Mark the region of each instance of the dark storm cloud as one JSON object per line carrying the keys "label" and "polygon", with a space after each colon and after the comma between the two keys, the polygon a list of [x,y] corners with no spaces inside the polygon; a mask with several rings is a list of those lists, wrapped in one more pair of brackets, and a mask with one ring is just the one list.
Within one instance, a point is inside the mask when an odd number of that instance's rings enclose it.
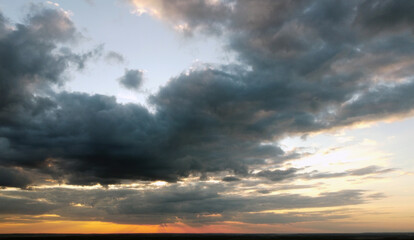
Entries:
{"label": "dark storm cloud", "polygon": [[129,89],[134,90],[138,90],[142,84],[143,80],[143,72],[140,70],[135,70],[131,69],[131,70],[126,69],[125,72],[125,73],[122,77],[118,79],[121,85],[126,88]]}
{"label": "dark storm cloud", "polygon": [[[52,87],[64,83],[63,72],[72,66],[81,69],[92,53],[80,55],[61,47],[77,36],[73,23],[62,11],[42,9],[29,16],[24,24],[18,24],[13,28],[7,28],[4,18],[0,18],[0,135],[1,165],[6,169],[34,169],[59,181],[73,184],[118,183],[124,180],[163,180],[173,182],[190,175],[229,171],[239,179],[249,175],[251,168],[268,164],[276,165],[302,156],[298,153],[285,153],[275,142],[289,135],[306,134],[410,112],[414,105],[412,74],[413,38],[410,20],[403,8],[413,8],[407,2],[401,1],[380,3],[355,1],[228,1],[214,4],[203,1],[154,1],[161,10],[162,18],[177,24],[187,23],[190,29],[208,34],[221,34],[228,39],[227,48],[235,53],[240,63],[215,66],[205,65],[171,78],[169,82],[150,98],[154,113],[137,104],[119,104],[114,97],[79,93],[53,92]],[[138,88],[142,81],[142,72],[130,69],[119,81],[128,88]],[[296,172],[262,171],[262,177],[279,181],[293,177]],[[386,9],[387,3],[402,14],[396,17]],[[383,19],[375,22],[375,28],[371,19]]]}
{"label": "dark storm cloud", "polygon": [[[47,128],[42,122],[52,108],[58,107],[56,102],[47,95],[53,94],[51,87],[61,85],[65,80],[64,72],[69,68],[82,69],[87,60],[99,53],[99,48],[83,54],[76,54],[61,44],[76,41],[79,36],[73,24],[68,18],[64,12],[40,7],[33,4],[31,14],[27,15],[25,24],[18,24],[12,28],[4,17],[0,18],[0,25],[3,30],[0,40],[0,53],[1,57],[0,64],[0,129],[1,135],[0,147],[1,153],[0,164],[4,166],[16,166],[20,167],[28,165],[34,166],[39,162],[46,160],[47,156],[37,144],[42,144],[35,139],[37,135],[42,135],[47,138],[46,132],[41,133],[41,128]],[[27,185],[30,177],[21,176],[20,180],[14,178],[22,174],[14,168],[2,168],[3,176],[10,176],[2,181],[3,186],[17,186],[22,187]],[[26,142],[33,146],[25,145]],[[17,163],[15,159],[21,159]],[[37,129],[36,125],[42,127]]]}
{"label": "dark storm cloud", "polygon": [[364,1],[358,8],[356,19],[355,23],[365,28],[368,32],[373,33],[378,33],[385,30],[388,31],[409,30],[413,30],[414,15],[410,13],[414,8],[414,4],[412,1],[404,0],[386,0],[384,1]]}
{"label": "dark storm cloud", "polygon": [[[262,221],[271,221],[285,223],[310,220],[309,215],[289,214],[274,214],[260,219],[261,211],[319,207],[339,207],[366,203],[370,198],[361,190],[347,190],[325,193],[312,197],[295,194],[285,194],[261,196],[251,195],[226,194],[226,190],[221,184],[199,184],[187,186],[172,185],[164,188],[138,190],[132,189],[107,189],[80,190],[59,188],[51,189],[39,189],[28,191],[12,191],[4,192],[0,198],[1,206],[6,206],[10,203],[10,208],[0,206],[0,218],[7,217],[7,214],[40,214],[44,213],[60,215],[60,220],[95,220],[119,223],[144,224],[158,224],[175,222],[179,219],[188,224],[198,224],[225,221],[237,221],[251,223],[262,223]],[[324,213],[315,213],[314,218],[329,219]],[[13,207],[21,204],[21,208]]]}
{"label": "dark storm cloud", "polygon": [[2,167],[0,167],[0,187],[6,186],[11,187],[16,187],[23,188],[32,183],[32,181],[28,175],[24,171],[17,169],[10,169]]}
{"label": "dark storm cloud", "polygon": [[[3,124],[17,123],[21,119],[17,119],[17,115],[23,114],[30,115],[34,115],[39,114],[55,104],[50,100],[42,96],[43,93],[50,90],[50,85],[58,85],[63,83],[62,73],[69,67],[74,66],[78,68],[83,68],[85,61],[93,55],[93,52],[80,55],[71,52],[70,48],[61,47],[57,47],[58,44],[76,39],[76,32],[72,22],[67,18],[64,12],[47,9],[41,9],[34,8],[32,14],[27,16],[27,24],[17,24],[14,29],[8,28],[0,39],[0,53],[1,57],[0,64],[0,123]],[[7,23],[1,18],[0,25],[4,28]]]}

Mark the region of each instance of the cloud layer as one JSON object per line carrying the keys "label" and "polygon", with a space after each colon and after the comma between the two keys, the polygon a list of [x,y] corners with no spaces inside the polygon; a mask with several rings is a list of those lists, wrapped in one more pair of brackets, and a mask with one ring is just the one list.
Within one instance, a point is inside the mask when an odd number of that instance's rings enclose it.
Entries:
{"label": "cloud layer", "polygon": [[[227,48],[237,56],[237,62],[225,65],[206,64],[172,77],[167,84],[148,98],[153,111],[138,104],[119,104],[115,97],[55,90],[67,82],[67,72],[81,69],[98,52],[74,53],[70,45],[80,37],[71,19],[63,11],[37,7],[27,17],[25,23],[12,25],[0,14],[0,186],[25,188],[50,182],[73,185],[116,184],[134,181],[165,181],[173,183],[195,175],[206,181],[212,174],[221,180],[222,188],[253,178],[277,182],[299,179],[316,179],[388,173],[393,170],[373,166],[334,173],[304,173],[295,168],[281,169],[283,163],[302,156],[299,152],[285,152],[277,143],[286,136],[301,135],[349,126],[357,123],[410,114],[414,108],[414,81],[412,76],[414,48],[412,6],[411,1],[208,1],[130,1],[136,6],[183,30],[185,34],[220,35],[227,39]],[[170,188],[140,192],[133,190],[105,191],[104,199],[99,199],[104,190],[86,192],[71,190],[19,191],[16,201],[10,193],[0,195],[0,207],[0,214],[32,214],[53,213],[73,219],[101,218],[106,221],[140,223],[165,223],[175,221],[177,216],[188,223],[237,220],[248,223],[295,222],[310,218],[326,219],[328,215],[310,215],[262,213],[267,210],[295,208],[341,206],[363,203],[366,199],[362,190],[347,190],[325,193],[315,197],[296,195],[266,195],[270,191],[262,190],[260,197],[220,194],[218,189],[181,188],[171,183]],[[127,70],[118,81],[126,88],[138,90],[143,80],[142,70]],[[124,58],[115,52],[106,57],[122,63]],[[29,200],[42,198],[46,196],[47,201]],[[208,220],[217,213],[218,219]]]}
{"label": "cloud layer", "polygon": [[[189,225],[196,225],[227,221],[237,221],[247,223],[289,223],[307,221],[311,218],[315,220],[323,220],[347,217],[346,211],[334,213],[326,212],[321,210],[306,214],[298,214],[295,209],[301,208],[342,207],[370,202],[369,196],[360,190],[348,190],[324,193],[318,196],[312,197],[295,194],[287,194],[260,196],[249,195],[245,196],[227,193],[221,184],[203,184],[183,187],[175,184],[170,186],[154,189],[119,189],[105,190],[101,189],[89,190],[81,190],[60,188],[25,191],[16,191],[4,192],[0,198],[0,215],[24,215],[24,218],[34,221],[41,221],[45,219],[36,219],[35,215],[44,214],[54,214],[60,216],[60,220],[76,220],[85,221],[90,220],[134,224],[153,224],[182,222]],[[286,213],[259,213],[268,210],[290,210]],[[15,221],[21,221],[17,217]]]}
{"label": "cloud layer", "polygon": [[[402,14],[392,17],[392,23],[378,21],[374,29],[371,18],[389,16],[387,4],[402,10],[407,1],[383,2],[375,9],[367,3],[345,1],[333,4],[328,1],[306,2],[284,2],[262,1],[259,5],[246,1],[208,4],[195,1],[179,2],[180,7],[166,8],[159,12],[173,11],[171,21],[178,18],[192,26],[228,28],[229,48],[236,52],[243,64],[200,67],[172,78],[168,84],[149,99],[157,111],[151,114],[145,107],[134,104],[120,105],[113,97],[78,93],[54,92],[51,86],[64,84],[64,71],[69,67],[82,68],[91,53],[79,55],[60,45],[76,37],[76,29],[64,12],[48,9],[39,10],[28,17],[27,23],[18,25],[13,29],[6,29],[7,22],[2,18],[1,54],[8,60],[1,63],[1,134],[2,166],[36,169],[73,184],[115,183],[127,179],[175,181],[192,173],[231,171],[237,174],[247,174],[252,167],[270,161],[276,164],[287,160],[280,146],[263,143],[276,141],[288,135],[310,133],[410,112],[413,107],[412,89],[414,85],[411,80],[412,30],[407,23],[411,18]],[[142,81],[142,72],[128,69],[119,82],[129,88],[137,89]],[[225,19],[215,18],[213,13],[219,9],[215,4],[226,4]],[[190,14],[200,4],[213,15]]]}

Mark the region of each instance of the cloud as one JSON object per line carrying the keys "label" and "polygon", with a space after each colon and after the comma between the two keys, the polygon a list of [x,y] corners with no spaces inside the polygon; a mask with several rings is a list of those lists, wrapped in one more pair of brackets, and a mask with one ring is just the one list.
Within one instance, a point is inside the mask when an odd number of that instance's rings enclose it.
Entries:
{"label": "cloud", "polygon": [[371,165],[373,166],[368,166],[363,168],[357,169],[352,169],[342,172],[338,172],[334,173],[330,172],[326,173],[315,171],[313,171],[309,173],[302,174],[302,177],[308,179],[315,179],[332,178],[343,177],[358,176],[362,176],[378,174],[382,174],[392,172],[396,169],[389,169],[391,168],[386,169],[380,168],[382,167]]}
{"label": "cloud", "polygon": [[333,214],[328,211],[315,211],[317,212],[305,213],[298,213],[300,212],[279,214],[273,213],[259,213],[239,214],[234,216],[233,219],[246,223],[259,224],[282,224],[299,222],[318,221],[329,221],[327,220],[346,218],[350,216],[345,213],[340,212],[342,211],[338,211]]}
{"label": "cloud", "polygon": [[143,80],[143,71],[139,70],[130,70],[126,69],[125,72],[125,74],[120,78],[119,79],[120,84],[124,87],[128,89],[134,90],[138,90],[142,84]]}
{"label": "cloud", "polygon": [[0,167],[0,187],[5,186],[9,187],[13,187],[24,188],[29,185],[32,181],[30,178],[30,174],[29,176],[23,171],[19,169],[9,169],[2,167]]}
{"label": "cloud", "polygon": [[290,168],[286,170],[272,170],[274,171],[267,170],[261,171],[255,175],[259,177],[263,177],[267,178],[272,181],[281,181],[293,178],[297,177],[296,176],[296,172],[299,170],[295,168]]}
{"label": "cloud", "polygon": [[0,124],[9,124],[16,121],[16,116],[23,113],[36,115],[41,113],[48,108],[55,104],[43,95],[50,90],[50,86],[63,84],[65,79],[63,75],[65,70],[72,66],[79,69],[83,68],[86,60],[95,55],[95,50],[84,54],[76,54],[66,47],[58,47],[58,44],[65,43],[72,40],[75,41],[78,37],[73,24],[64,12],[60,10],[44,9],[39,9],[35,8],[31,14],[27,16],[27,24],[18,24],[15,29],[5,27],[6,23],[4,18],[0,18],[2,28],[6,29],[0,41],[0,53],[3,57],[0,61],[0,73],[1,77],[0,84]]}
{"label": "cloud", "polygon": [[228,177],[224,177],[222,180],[222,181],[227,182],[234,182],[242,180],[238,178],[233,176],[226,176]]}
{"label": "cloud", "polygon": [[298,179],[314,179],[333,178],[342,177],[359,176],[363,176],[377,174],[383,174],[395,171],[395,169],[387,168],[385,169],[374,165],[369,166],[357,169],[351,169],[346,171],[340,172],[321,172],[316,170],[309,172],[300,172],[304,169],[290,168],[283,170],[278,169],[274,170],[263,170],[251,175],[253,177],[260,177],[268,179],[272,181],[277,182]]}
{"label": "cloud", "polygon": [[18,198],[4,196],[0,196],[0,214],[17,214],[32,215],[43,214],[48,212],[52,210],[56,207],[54,204],[52,204],[45,202],[35,200]]}
{"label": "cloud", "polygon": [[[361,204],[384,197],[382,193],[367,194],[362,190],[343,190],[335,192],[323,192],[316,196],[282,193],[278,191],[317,187],[313,185],[298,185],[293,181],[379,174],[394,171],[376,166],[332,172],[306,171],[296,168],[283,168],[287,162],[306,156],[300,149],[287,152],[277,143],[287,136],[308,134],[411,113],[414,107],[412,69],[413,44],[411,18],[403,8],[410,7],[409,1],[381,2],[374,8],[374,2],[342,1],[133,1],[137,6],[189,34],[220,35],[227,39],[227,49],[235,53],[238,62],[223,65],[205,64],[174,76],[148,99],[151,110],[139,104],[119,104],[113,96],[62,91],[55,91],[68,80],[67,71],[80,70],[95,56],[102,52],[102,47],[79,55],[70,48],[80,37],[73,23],[64,11],[38,7],[28,15],[25,22],[10,26],[5,17],[0,16],[0,186],[33,189],[29,191],[6,189],[0,193],[0,214],[5,220],[9,214],[28,215],[55,214],[62,220],[88,220],[140,224],[159,224],[177,222],[189,224],[203,224],[227,221],[270,224],[342,218],[348,215],[339,210],[304,213],[295,212],[297,208],[339,207]],[[144,74],[139,70],[126,70],[118,82],[127,89],[139,90]],[[70,189],[53,187],[53,184],[82,185],[102,184],[106,189]],[[123,55],[110,51],[105,57],[108,61],[123,62]],[[166,181],[165,186],[156,186],[147,183],[159,180]],[[44,184],[50,185],[51,189],[35,188]],[[291,211],[284,213],[269,213],[281,209]],[[389,11],[388,7],[399,12],[398,16]],[[132,182],[140,186],[123,185]]]}
{"label": "cloud", "polygon": [[119,53],[112,51],[110,51],[106,54],[105,59],[108,63],[124,63],[125,61],[124,56]]}
{"label": "cloud", "polygon": [[[219,184],[206,184],[201,183],[190,186],[182,186],[174,184],[166,187],[154,189],[100,189],[88,190],[59,188],[49,189],[37,189],[29,191],[12,191],[4,192],[0,199],[2,206],[11,206],[0,208],[0,218],[5,217],[9,214],[19,215],[40,214],[58,214],[58,220],[95,220],[119,223],[140,224],[159,224],[176,222],[178,218],[182,222],[192,225],[226,221],[235,221],[249,223],[277,222],[284,223],[290,223],[300,221],[309,221],[311,217],[325,219],[329,219],[336,215],[332,213],[327,216],[322,212],[300,215],[295,211],[291,214],[280,214],[264,213],[263,211],[278,209],[283,210],[302,208],[338,207],[362,204],[366,202],[372,197],[359,190],[348,190],[325,193],[312,197],[295,194],[284,194],[260,196],[252,195],[224,194],[226,190]],[[26,216],[26,221],[36,220]]]}
{"label": "cloud", "polygon": [[181,1],[173,0],[172,1],[160,0],[151,1],[145,0],[130,0],[128,1],[135,5],[134,13],[140,15],[147,13],[151,15],[165,20],[172,24],[174,28],[185,34],[190,35],[195,31],[205,31],[208,33],[219,34],[221,31],[221,25],[227,19],[226,15],[230,13],[230,8],[220,1],[188,0]]}
{"label": "cloud", "polygon": [[379,33],[383,31],[388,31],[395,32],[406,29],[412,29],[412,23],[414,22],[414,18],[411,13],[410,15],[410,11],[414,6],[413,2],[401,0],[393,1],[388,0],[386,1],[366,1],[360,4],[357,11],[357,15],[355,19],[355,24],[362,27],[367,31],[372,34]]}
{"label": "cloud", "polygon": [[[77,32],[69,17],[62,10],[40,9],[29,15],[25,23],[16,25],[14,29],[6,28],[3,17],[1,24],[0,54],[5,61],[0,61],[0,134],[2,138],[0,165],[8,169],[34,169],[45,178],[70,184],[89,185],[99,183],[104,185],[133,180],[164,181],[173,182],[192,175],[220,174],[224,172],[243,178],[256,168],[271,165],[275,168],[287,161],[301,157],[299,153],[284,152],[277,142],[287,136],[307,134],[410,113],[414,108],[412,93],[412,29],[405,23],[411,19],[404,15],[395,17],[391,25],[379,22],[382,27],[373,34],[368,20],[361,19],[365,10],[372,16],[378,16],[361,2],[297,1],[263,1],[259,3],[248,1],[220,2],[192,1],[161,1],[141,2],[135,1],[170,23],[187,24],[196,34],[199,30],[205,34],[221,34],[228,39],[228,48],[238,56],[239,63],[220,65],[203,65],[173,77],[156,93],[150,96],[149,102],[154,112],[138,104],[119,104],[113,96],[53,91],[54,87],[65,84],[64,72],[71,68],[82,68],[94,53],[77,54],[70,51],[70,39],[77,39]],[[143,73],[138,70],[127,70],[119,80],[124,87],[136,90],[142,84]],[[295,169],[289,171],[261,171],[262,177],[282,181],[295,176]]]}

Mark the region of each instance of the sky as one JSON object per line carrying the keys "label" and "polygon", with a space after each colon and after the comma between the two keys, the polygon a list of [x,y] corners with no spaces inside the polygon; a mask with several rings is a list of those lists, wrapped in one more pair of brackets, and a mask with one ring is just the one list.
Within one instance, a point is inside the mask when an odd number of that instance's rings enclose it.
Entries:
{"label": "sky", "polygon": [[98,0],[12,1],[0,0],[0,233],[304,233],[327,232],[414,232],[414,166],[413,161],[414,113],[414,2],[406,0],[359,1],[187,0]]}

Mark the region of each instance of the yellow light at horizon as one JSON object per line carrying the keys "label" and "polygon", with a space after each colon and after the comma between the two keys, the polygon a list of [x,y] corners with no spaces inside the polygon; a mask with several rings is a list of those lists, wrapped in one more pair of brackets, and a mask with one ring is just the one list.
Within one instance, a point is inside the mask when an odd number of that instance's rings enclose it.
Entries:
{"label": "yellow light at horizon", "polygon": [[41,221],[43,222],[29,223],[2,223],[0,226],[0,233],[62,233],[60,234],[69,233],[97,233],[101,234],[116,233],[158,233],[165,232],[164,227],[159,225],[143,225],[121,224],[111,223],[107,222],[93,221]]}

